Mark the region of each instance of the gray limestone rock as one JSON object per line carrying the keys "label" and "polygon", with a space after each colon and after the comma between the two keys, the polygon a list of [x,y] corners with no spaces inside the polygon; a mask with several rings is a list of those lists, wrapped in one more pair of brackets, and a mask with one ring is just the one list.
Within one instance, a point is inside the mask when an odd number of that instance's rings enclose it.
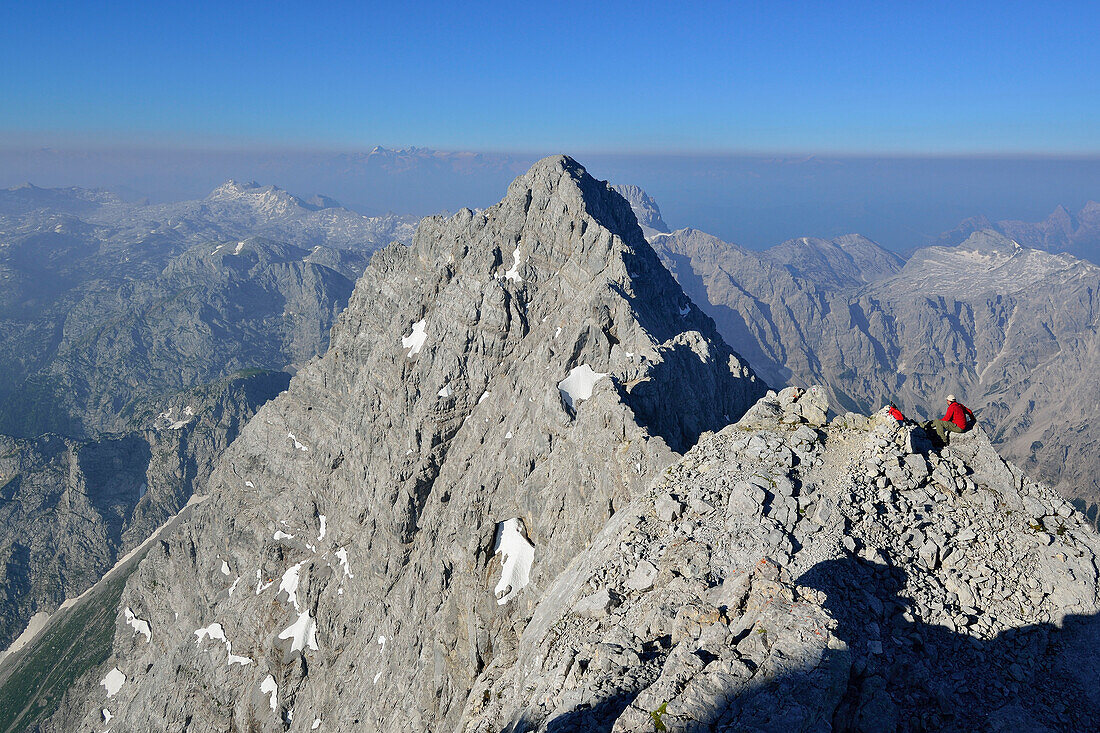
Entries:
{"label": "gray limestone rock", "polygon": [[[555,580],[606,525],[628,522],[627,506],[698,437],[738,419],[765,390],[742,360],[718,338],[712,321],[692,306],[646,242],[627,203],[569,158],[543,160],[514,182],[497,207],[422,220],[411,247],[395,246],[377,252],[333,330],[329,352],[296,373],[288,391],[260,410],[218,464],[210,480],[210,497],[172,537],[153,548],[127,586],[122,601],[153,626],[152,643],[138,642],[122,625],[101,674],[117,665],[128,679],[117,696],[73,698],[54,721],[58,728],[100,722],[104,706],[126,727],[281,730],[323,720],[326,729],[441,730],[455,728],[480,676],[505,668],[531,630],[533,610]],[[593,666],[634,666],[640,658],[629,637],[613,641],[622,651],[587,655]],[[698,546],[684,565],[701,568],[708,555]]]}
{"label": "gray limestone rock", "polygon": [[[817,439],[825,444],[819,464],[790,466],[775,460],[773,449],[746,453],[755,440],[775,444],[802,439],[776,415],[769,428],[742,423],[706,437],[650,487],[653,496],[714,491],[732,507],[752,507],[759,480],[789,482],[818,505],[836,507],[812,517],[792,517],[796,533],[803,522],[815,523],[796,548],[765,519],[733,523],[706,517],[687,539],[640,509],[625,508],[551,586],[536,606],[512,662],[483,674],[467,702],[460,731],[519,730],[652,730],[658,721],[667,730],[895,730],[905,721],[922,729],[975,730],[996,719],[1022,730],[1087,730],[1092,723],[1089,708],[1068,702],[1092,696],[1098,652],[1090,641],[1100,608],[1096,567],[1100,538],[1073,513],[1059,551],[1036,547],[1018,516],[1020,489],[1053,499],[1053,491],[1026,479],[1019,469],[1001,460],[982,431],[965,434],[931,461],[966,473],[997,495],[1005,510],[988,513],[974,494],[948,495],[920,511],[921,541],[914,543],[895,528],[918,523],[911,511],[894,502],[866,514],[860,499],[874,492],[872,477],[858,468],[869,461],[897,462],[904,428],[895,421],[872,421],[874,428],[829,425]],[[656,570],[597,626],[580,623],[571,590],[610,571],[624,577],[646,561]],[[955,519],[977,511],[986,542],[952,563],[936,562]],[[636,662],[594,666],[582,651],[628,633],[642,653]],[[703,573],[684,573],[684,558],[695,551],[688,545],[706,545],[707,567]],[[1021,683],[1039,673],[1048,677],[1050,694],[1022,694]],[[1022,603],[1006,589],[1031,583],[1051,590]],[[1064,663],[1059,625],[1071,631],[1077,669]],[[644,556],[620,557],[625,536]],[[869,561],[850,556],[858,547]]]}

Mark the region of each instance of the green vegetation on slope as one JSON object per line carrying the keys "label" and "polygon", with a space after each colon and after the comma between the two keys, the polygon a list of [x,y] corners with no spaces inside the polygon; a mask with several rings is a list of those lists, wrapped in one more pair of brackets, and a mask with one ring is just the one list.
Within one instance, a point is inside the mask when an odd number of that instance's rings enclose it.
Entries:
{"label": "green vegetation on slope", "polygon": [[63,695],[81,675],[104,662],[109,656],[121,594],[129,576],[138,565],[137,561],[128,563],[129,568],[111,578],[76,605],[64,612],[65,616],[48,628],[20,654],[20,658],[9,660],[10,670],[5,679],[0,680],[0,733],[13,733],[30,730],[47,719],[57,708]]}

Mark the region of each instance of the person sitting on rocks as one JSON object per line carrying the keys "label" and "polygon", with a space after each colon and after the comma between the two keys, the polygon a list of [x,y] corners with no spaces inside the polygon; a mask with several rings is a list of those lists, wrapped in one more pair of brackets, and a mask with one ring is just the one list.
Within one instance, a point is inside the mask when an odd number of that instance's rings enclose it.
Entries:
{"label": "person sitting on rocks", "polygon": [[894,402],[891,401],[887,403],[888,405],[888,413],[896,420],[900,423],[905,423],[905,418],[903,414],[899,409]]}
{"label": "person sitting on rocks", "polygon": [[953,394],[949,394],[947,398],[948,406],[945,416],[941,419],[929,421],[925,426],[926,432],[934,432],[940,445],[947,445],[948,433],[957,433],[966,431],[972,426],[975,419],[971,410],[958,402]]}

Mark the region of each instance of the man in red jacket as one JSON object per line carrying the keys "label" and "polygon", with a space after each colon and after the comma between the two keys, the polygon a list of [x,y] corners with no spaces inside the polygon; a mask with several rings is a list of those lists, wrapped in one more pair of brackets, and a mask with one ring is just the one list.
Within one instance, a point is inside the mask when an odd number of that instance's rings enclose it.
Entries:
{"label": "man in red jacket", "polygon": [[945,416],[941,419],[932,421],[926,426],[938,436],[940,444],[946,444],[948,432],[962,432],[966,430],[972,425],[973,413],[967,408],[956,400],[954,394],[949,394],[947,398],[948,406]]}

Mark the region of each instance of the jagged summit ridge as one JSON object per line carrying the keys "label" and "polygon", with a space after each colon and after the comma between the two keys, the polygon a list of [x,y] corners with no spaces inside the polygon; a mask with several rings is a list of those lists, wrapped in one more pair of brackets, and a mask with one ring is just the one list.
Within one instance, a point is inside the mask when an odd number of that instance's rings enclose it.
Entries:
{"label": "jagged summit ridge", "polygon": [[[152,641],[133,636],[121,617],[113,654],[102,673],[117,667],[128,680],[108,702],[99,687],[58,719],[95,723],[106,705],[122,727],[175,726],[190,715],[194,726],[273,729],[325,720],[327,729],[448,729],[456,724],[477,676],[511,650],[539,595],[612,516],[701,435],[741,416],[765,388],[718,336],[711,321],[688,300],[647,244],[627,203],[570,158],[559,156],[541,161],[513,183],[503,201],[490,209],[422,220],[411,247],[391,246],[376,254],[335,326],[328,354],[299,371],[287,392],[262,409],[223,459],[210,482],[211,499],[143,562],[123,596],[123,604],[152,627]],[[501,560],[518,552],[531,566],[505,571]]]}

